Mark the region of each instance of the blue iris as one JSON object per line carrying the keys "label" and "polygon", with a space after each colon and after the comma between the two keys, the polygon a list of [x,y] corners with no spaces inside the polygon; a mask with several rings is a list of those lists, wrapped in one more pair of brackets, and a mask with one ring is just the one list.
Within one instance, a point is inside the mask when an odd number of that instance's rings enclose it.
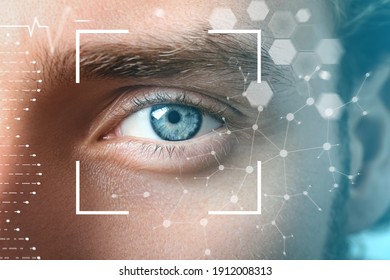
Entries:
{"label": "blue iris", "polygon": [[202,123],[202,113],[197,109],[193,107],[189,106],[173,104],[161,104],[152,106],[150,114],[150,120],[152,127],[154,131],[158,136],[164,140],[169,141],[180,141],[187,140],[191,138],[196,135],[200,128]]}

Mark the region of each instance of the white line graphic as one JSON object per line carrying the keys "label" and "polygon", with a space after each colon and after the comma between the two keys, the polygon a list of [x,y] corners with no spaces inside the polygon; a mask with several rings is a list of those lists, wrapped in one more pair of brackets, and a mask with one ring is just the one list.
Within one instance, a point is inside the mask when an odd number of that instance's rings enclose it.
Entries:
{"label": "white line graphic", "polygon": [[95,29],[91,29],[89,30],[76,30],[76,83],[80,83],[80,34],[118,34],[129,33],[129,31],[127,30],[109,30]]}
{"label": "white line graphic", "polygon": [[76,161],[76,215],[129,215],[129,211],[81,211],[80,208],[80,161]]}

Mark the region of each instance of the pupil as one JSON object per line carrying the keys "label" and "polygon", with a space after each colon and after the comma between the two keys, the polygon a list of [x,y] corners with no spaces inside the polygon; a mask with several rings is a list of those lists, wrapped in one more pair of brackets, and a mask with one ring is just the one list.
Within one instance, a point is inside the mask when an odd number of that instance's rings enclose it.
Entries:
{"label": "pupil", "polygon": [[168,120],[170,123],[175,124],[177,123],[181,120],[181,116],[177,111],[173,110],[172,111],[168,113]]}

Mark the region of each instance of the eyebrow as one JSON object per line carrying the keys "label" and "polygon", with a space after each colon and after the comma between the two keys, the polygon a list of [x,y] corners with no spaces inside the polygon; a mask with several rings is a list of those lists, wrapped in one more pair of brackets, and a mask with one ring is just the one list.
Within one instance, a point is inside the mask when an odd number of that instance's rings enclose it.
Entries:
{"label": "eyebrow", "polygon": [[[210,84],[217,76],[219,81],[223,81],[233,86],[238,83],[236,78],[243,75],[247,76],[248,81],[255,80],[257,76],[257,38],[255,34],[208,34],[206,29],[203,33],[198,30],[197,34],[186,34],[176,38],[162,40],[158,41],[153,38],[145,38],[143,45],[137,46],[130,46],[125,43],[110,43],[99,41],[93,41],[82,44],[80,48],[80,72],[81,80],[86,79],[126,79],[130,78],[151,79],[179,78],[183,80],[198,75],[202,75],[210,78]],[[64,77],[74,80],[74,74],[75,50],[60,52],[52,58],[46,61],[47,68],[46,73],[50,73],[50,79],[59,79],[64,83]],[[262,46],[261,58],[262,62],[262,73],[263,80],[272,75],[275,67],[267,52]],[[242,76],[239,84],[242,88]],[[70,76],[69,69],[73,72]]]}

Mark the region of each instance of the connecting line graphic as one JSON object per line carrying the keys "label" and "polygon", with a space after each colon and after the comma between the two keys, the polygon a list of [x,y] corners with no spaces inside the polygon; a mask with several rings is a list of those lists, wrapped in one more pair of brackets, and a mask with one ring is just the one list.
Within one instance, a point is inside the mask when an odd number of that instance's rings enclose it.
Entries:
{"label": "connecting line graphic", "polygon": [[80,208],[80,161],[76,161],[76,215],[129,215],[129,211],[81,211]]}
{"label": "connecting line graphic", "polygon": [[129,33],[129,31],[127,30],[111,30],[95,29],[91,29],[89,30],[76,30],[76,83],[80,83],[80,34],[120,34]]}
{"label": "connecting line graphic", "polygon": [[257,209],[254,211],[208,211],[209,216],[210,215],[261,215],[261,161],[257,161]]}
{"label": "connecting line graphic", "polygon": [[261,83],[261,30],[242,30],[236,29],[238,30],[230,29],[229,30],[223,29],[216,29],[214,30],[208,30],[209,35],[210,34],[257,34],[257,83]]}

